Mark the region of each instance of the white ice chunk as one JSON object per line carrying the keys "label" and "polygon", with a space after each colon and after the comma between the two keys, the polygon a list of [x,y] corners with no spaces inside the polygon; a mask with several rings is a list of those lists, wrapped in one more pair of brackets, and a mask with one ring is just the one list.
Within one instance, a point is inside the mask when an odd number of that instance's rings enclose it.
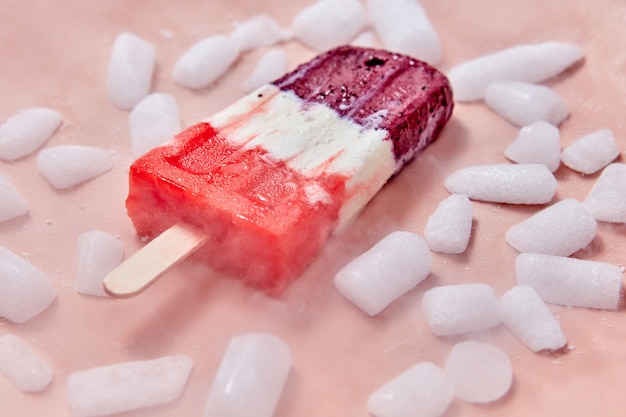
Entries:
{"label": "white ice chunk", "polygon": [[466,194],[470,199],[483,201],[514,204],[543,204],[552,200],[557,188],[557,181],[544,164],[497,164],[493,165],[482,165],[469,167],[456,171],[445,180],[445,188],[451,193]]}
{"label": "white ice chunk", "polygon": [[436,65],[441,61],[442,51],[440,40],[420,2],[416,0],[368,0],[366,4],[372,24],[385,48],[395,52],[403,53],[424,61],[432,65]]}
{"label": "white ice chunk", "polygon": [[9,160],[15,160],[23,157],[35,151],[45,143],[59,127],[62,121],[62,116],[57,112],[51,109],[45,108],[30,108],[20,112],[6,120],[6,122],[0,126],[0,159]]}
{"label": "white ice chunk", "polygon": [[359,47],[370,48],[374,48],[378,45],[377,39],[373,31],[367,30],[362,32],[355,38],[350,42],[351,45]]}
{"label": "white ice chunk", "polygon": [[412,289],[427,277],[431,270],[432,262],[432,255],[426,242],[419,236],[413,233],[402,231],[396,231],[385,237],[369,250],[352,261],[336,274],[334,282],[335,286],[339,292],[369,315],[373,316],[379,313],[396,299]]}
{"label": "white ice chunk", "polygon": [[250,75],[244,82],[242,86],[243,92],[247,94],[268,83],[279,77],[287,71],[288,65],[288,60],[286,51],[283,49],[275,48],[268,51],[263,55]]}
{"label": "white ice chunk", "polygon": [[154,45],[131,33],[122,33],[115,39],[108,67],[107,82],[108,99],[117,107],[124,110],[130,110],[149,93],[156,61],[156,53]]}
{"label": "white ice chunk", "polygon": [[101,175],[113,168],[112,157],[110,153],[104,150],[98,148],[78,145],[64,145],[44,149],[39,154],[37,158],[37,170],[42,177],[56,189],[67,189]]}
{"label": "white ice chunk", "polygon": [[165,403],[173,401],[180,396],[185,386],[193,365],[191,359],[182,355],[175,355],[152,360],[126,362],[75,372],[69,375],[67,382],[67,399],[69,407],[74,417],[86,417],[103,416]]}
{"label": "white ice chunk", "polygon": [[260,47],[272,45],[289,38],[288,32],[280,27],[275,20],[265,14],[260,14],[236,25],[230,36],[234,40],[240,51],[247,51]]}
{"label": "white ice chunk", "polygon": [[129,116],[129,122],[132,152],[135,157],[138,157],[157,146],[162,144],[173,138],[173,136],[181,131],[181,123],[179,113],[179,107],[175,98],[169,94],[159,93],[154,93],[146,97],[134,107]]}
{"label": "white ice chunk", "polygon": [[437,336],[448,336],[487,329],[498,325],[500,321],[498,302],[491,287],[485,284],[461,284],[436,287],[426,292],[423,297],[421,307],[432,332]]}
{"label": "white ice chunk", "polygon": [[488,107],[510,122],[518,126],[524,126],[539,121],[545,121],[558,126],[570,115],[566,104],[553,90],[545,86],[511,81],[500,81],[488,85],[485,91],[484,101]]}
{"label": "white ice chunk", "polygon": [[448,77],[452,85],[456,101],[468,101],[482,99],[487,85],[497,81],[517,81],[531,83],[541,82],[557,75],[584,57],[581,47],[557,42],[545,42],[537,44],[520,45],[480,57],[461,64],[451,69],[448,73]]}
{"label": "white ice chunk", "polygon": [[551,172],[555,172],[559,167],[561,155],[560,142],[560,133],[558,128],[548,122],[542,121],[538,121],[522,128],[517,137],[505,150],[505,156],[509,159],[517,163],[544,164]]}
{"label": "white ice chunk", "polygon": [[206,38],[195,44],[187,50],[175,64],[173,72],[173,80],[180,85],[192,89],[198,89],[206,87],[215,81],[227,71],[239,56],[240,51],[236,41],[229,37],[219,35]]}
{"label": "white ice chunk", "polygon": [[611,131],[607,129],[603,129],[587,135],[579,139],[564,149],[561,155],[561,159],[564,164],[574,170],[586,174],[592,174],[603,168],[620,155],[620,151]]}
{"label": "white ice chunk", "polygon": [[355,36],[363,30],[367,23],[367,16],[361,3],[357,0],[319,0],[303,10],[293,19],[292,28],[294,36],[310,47],[322,51],[341,45],[349,43]]}
{"label": "white ice chunk", "polygon": [[107,274],[110,272],[122,262],[124,255],[124,248],[119,239],[108,233],[100,231],[92,231],[81,234],[78,239],[79,260],[78,269],[78,278],[76,286],[76,291],[83,294],[98,296],[105,296],[107,295],[103,288],[103,281]]}
{"label": "white ice chunk", "polygon": [[23,215],[28,212],[28,204],[11,182],[4,176],[0,175],[0,222],[15,218]]}
{"label": "white ice chunk", "polygon": [[583,204],[574,199],[565,199],[542,210],[525,220],[510,228],[506,235],[506,241],[517,250],[521,252],[542,253],[563,256],[568,256],[585,247],[593,240],[597,231],[597,223],[592,214]]}
{"label": "white ice chunk", "polygon": [[43,272],[21,258],[4,248],[0,247],[0,315],[13,322],[20,323],[31,319],[46,309],[56,298],[55,290],[49,280]]}
{"label": "white ice chunk", "polygon": [[607,166],[598,178],[584,202],[585,206],[592,212],[596,220],[615,223],[626,223],[626,164],[622,163],[614,163]]}
{"label": "white ice chunk", "polygon": [[449,353],[444,366],[444,372],[454,383],[455,396],[462,400],[473,403],[487,403],[495,401],[502,397],[510,390],[513,380],[513,370],[512,365],[507,355],[494,345],[469,341],[465,341],[455,345]]}
{"label": "white ice chunk", "polygon": [[291,353],[289,347],[279,338],[270,334],[260,333],[248,333],[232,337],[221,363],[207,399],[203,413],[203,417],[246,417],[250,416],[261,417],[272,417],[279,401],[283,388],[291,367]]}
{"label": "white ice chunk", "polygon": [[575,307],[586,307],[600,309],[616,310],[618,308],[623,276],[621,269],[616,265],[600,262],[542,254],[525,253],[517,256],[516,263],[517,284],[531,286],[545,302]]}
{"label": "white ice chunk", "polygon": [[420,362],[385,384],[369,396],[367,407],[370,414],[376,417],[438,417],[444,414],[452,400],[454,393],[453,384],[439,367],[429,362]]}
{"label": "white ice chunk", "polygon": [[467,247],[470,238],[472,225],[472,206],[468,197],[463,194],[453,194],[440,202],[436,210],[428,219],[424,232],[424,236],[431,250],[444,253],[458,254],[464,252]]}
{"label": "white ice chunk", "polygon": [[537,293],[531,287],[524,285],[518,285],[506,292],[500,299],[499,303],[502,322],[530,349],[535,352],[545,350],[557,350],[564,347],[567,343],[567,339],[559,323]]}
{"label": "white ice chunk", "polygon": [[41,359],[37,353],[18,337],[11,334],[6,334],[0,338],[0,372],[15,385],[15,387],[21,391],[28,392],[37,392],[42,391],[49,385],[53,378],[53,370]]}

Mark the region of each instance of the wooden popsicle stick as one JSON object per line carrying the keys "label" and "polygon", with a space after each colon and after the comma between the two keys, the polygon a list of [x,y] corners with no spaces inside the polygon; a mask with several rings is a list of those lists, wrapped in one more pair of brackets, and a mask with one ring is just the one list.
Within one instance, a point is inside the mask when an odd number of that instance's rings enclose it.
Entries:
{"label": "wooden popsicle stick", "polygon": [[154,282],[172,267],[187,257],[205,241],[207,236],[191,226],[183,224],[175,224],[151,241],[143,248],[135,253],[107,275],[104,280],[104,288],[107,293],[115,297],[126,297],[138,294]]}

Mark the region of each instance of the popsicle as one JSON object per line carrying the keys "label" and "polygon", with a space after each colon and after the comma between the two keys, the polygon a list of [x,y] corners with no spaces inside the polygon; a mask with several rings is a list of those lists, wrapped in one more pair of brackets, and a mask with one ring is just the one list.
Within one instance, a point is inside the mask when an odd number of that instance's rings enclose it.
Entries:
{"label": "popsicle", "polygon": [[[324,53],[269,84],[261,87],[224,110],[178,134],[172,141],[147,153],[135,161],[130,169],[127,210],[138,235],[152,240],[163,233],[186,237],[182,245],[168,245],[163,251],[153,240],[155,256],[178,250],[182,255],[194,251],[213,268],[244,280],[249,285],[276,296],[310,264],[329,235],[349,223],[391,177],[435,140],[451,115],[453,107],[452,92],[447,78],[434,68],[411,57],[381,50],[343,46]],[[115,295],[127,295],[138,291],[155,278],[140,279],[123,276],[123,266],[105,279],[106,290]]]}

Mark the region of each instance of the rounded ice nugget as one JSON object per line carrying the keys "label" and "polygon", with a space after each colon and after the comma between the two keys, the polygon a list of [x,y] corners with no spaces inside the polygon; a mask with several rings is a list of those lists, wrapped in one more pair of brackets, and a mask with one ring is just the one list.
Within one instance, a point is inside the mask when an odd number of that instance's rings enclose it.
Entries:
{"label": "rounded ice nugget", "polygon": [[42,391],[49,385],[53,378],[54,374],[51,368],[41,359],[37,353],[18,337],[11,334],[6,334],[0,338],[0,372],[15,385],[15,387],[21,391],[28,392],[38,392]]}
{"label": "rounded ice nugget", "polygon": [[66,189],[82,183],[98,176],[112,169],[113,165],[111,154],[105,150],[93,147],[77,145],[61,145],[63,146],[50,147],[45,149],[40,152],[37,158],[37,169],[40,175],[50,184],[57,189]]}
{"label": "rounded ice nugget", "polygon": [[464,252],[468,245],[471,233],[472,223],[472,206],[468,197],[463,194],[453,194],[441,202],[436,210],[428,219],[424,232],[424,236],[431,250],[438,252],[445,253],[458,254]]}
{"label": "rounded ice nugget", "polygon": [[412,289],[430,274],[432,263],[432,256],[426,242],[418,235],[403,231],[398,231],[392,233],[384,238],[368,251],[364,253],[352,261],[336,274],[334,282],[335,286],[339,292],[369,315],[373,316],[379,313],[391,303],[399,297]]}
{"label": "rounded ice nugget", "polygon": [[172,139],[181,129],[181,124],[178,104],[175,98],[169,94],[159,93],[149,94],[134,107],[129,116],[129,123],[132,152],[134,156],[138,157],[150,150]]}
{"label": "rounded ice nugget", "polygon": [[271,417],[274,413],[291,367],[291,355],[289,347],[280,339],[274,335],[262,333],[249,333],[236,336],[231,339],[216,375],[204,408],[203,417],[247,417],[251,416],[260,417]]}
{"label": "rounded ice nugget", "polygon": [[12,161],[23,157],[35,151],[45,143],[59,127],[62,121],[62,116],[54,110],[46,108],[32,108],[24,110],[9,118],[0,127],[0,159],[8,160]]}
{"label": "rounded ice nugget", "polygon": [[23,215],[28,212],[28,204],[11,182],[4,176],[0,175],[0,196],[3,196],[0,199],[0,222],[12,219]]}
{"label": "rounded ice nugget", "polygon": [[265,46],[271,45],[286,39],[289,37],[289,34],[278,25],[275,20],[266,14],[259,14],[236,25],[230,36],[235,42],[242,52]]}
{"label": "rounded ice nugget", "polygon": [[616,310],[618,306],[622,284],[623,274],[620,267],[612,264],[544,254],[527,253],[518,255],[516,262],[516,272],[518,284],[531,286],[545,302],[575,307],[586,307],[600,309]]}
{"label": "rounded ice nugget", "polygon": [[558,128],[551,124],[544,121],[539,121],[523,127],[520,131],[517,137],[505,150],[505,156],[512,161],[519,163],[544,164],[551,172],[555,172],[559,167],[561,155],[560,142],[560,133]]}
{"label": "rounded ice nugget", "polygon": [[451,285],[436,287],[426,292],[422,298],[421,307],[431,331],[437,336],[447,336],[482,330],[496,326],[501,322],[499,314],[498,303],[491,287],[485,284],[464,284],[460,285]]}
{"label": "rounded ice nugget", "polygon": [[482,165],[469,167],[456,171],[445,180],[445,188],[451,193],[466,194],[470,199],[491,202],[514,204],[543,204],[548,202],[552,199],[557,188],[557,181],[544,164],[496,164],[494,165]]}
{"label": "rounded ice nugget", "polygon": [[568,256],[585,247],[593,240],[597,231],[597,223],[592,214],[583,204],[574,199],[565,199],[544,209],[522,222],[510,228],[506,234],[506,241],[517,250],[521,252],[542,253],[563,256]]}
{"label": "rounded ice nugget", "polygon": [[563,150],[561,157],[562,162],[571,169],[586,174],[592,174],[603,168],[621,154],[618,146],[611,131],[607,129],[603,129],[585,136],[579,139]]}
{"label": "rounded ice nugget", "polygon": [[78,269],[78,279],[76,285],[76,290],[78,293],[98,296],[106,296],[103,286],[105,276],[122,262],[124,255],[124,248],[120,240],[108,233],[100,231],[92,231],[81,234],[78,239],[79,258]]}
{"label": "rounded ice nugget", "polygon": [[217,35],[206,38],[198,42],[192,46],[179,58],[174,67],[173,72],[173,80],[180,85],[192,89],[198,89],[206,87],[215,81],[226,72],[239,56],[240,52],[238,42],[229,37]]}
{"label": "rounded ice nugget", "polygon": [[242,91],[248,94],[277,78],[286,72],[288,67],[288,59],[286,51],[282,48],[273,48],[266,52],[260,59],[252,72],[244,82],[242,86]]}
{"label": "rounded ice nugget", "polygon": [[452,383],[440,368],[429,362],[420,362],[385,384],[369,396],[367,407],[370,414],[376,417],[438,417],[444,414],[452,400],[454,392]]}
{"label": "rounded ice nugget", "polygon": [[626,223],[626,164],[622,163],[613,163],[606,167],[598,178],[588,195],[584,201],[584,205],[592,212],[596,220],[614,223]]}

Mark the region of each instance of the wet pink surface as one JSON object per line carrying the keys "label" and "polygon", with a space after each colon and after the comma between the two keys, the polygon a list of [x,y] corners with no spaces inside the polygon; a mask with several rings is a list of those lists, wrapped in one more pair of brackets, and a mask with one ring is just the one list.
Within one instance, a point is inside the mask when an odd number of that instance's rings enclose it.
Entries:
{"label": "wet pink surface", "polygon": [[[188,354],[196,363],[184,394],[174,403],[122,414],[126,416],[198,416],[228,340],[236,333],[267,330],[283,338],[293,349],[294,366],[275,417],[366,416],[366,397],[383,383],[418,361],[427,360],[442,365],[451,347],[460,340],[489,341],[503,349],[512,359],[515,377],[511,392],[493,405],[475,405],[454,401],[445,417],[467,416],[590,415],[619,416],[626,404],[626,313],[549,306],[560,320],[571,345],[567,353],[533,354],[503,327],[459,337],[439,338],[431,334],[418,306],[425,290],[440,284],[488,282],[499,296],[514,284],[514,250],[503,241],[507,229],[540,208],[474,203],[474,231],[467,253],[456,256],[435,255],[432,275],[378,316],[371,319],[340,296],[331,285],[335,272],[390,231],[401,229],[422,233],[428,216],[447,194],[442,182],[453,170],[473,164],[504,162],[503,150],[517,135],[517,129],[488,110],[482,103],[460,104],[440,139],[384,188],[351,227],[329,241],[317,260],[280,300],[270,298],[191,261],[183,264],[137,298],[121,300],[94,298],[76,294],[73,287],[77,272],[77,236],[85,231],[102,230],[119,236],[129,255],[141,247],[125,214],[124,203],[130,154],[127,112],[117,110],[106,100],[104,79],[111,46],[118,33],[129,30],[156,44],[159,62],[152,90],[173,94],[179,101],[183,123],[187,126],[213,113],[240,97],[240,86],[263,51],[243,55],[234,68],[214,86],[194,93],[172,84],[170,73],[175,61],[188,46],[207,35],[229,32],[232,23],[265,10],[286,27],[305,2],[234,0],[226,2],[187,1],[30,2],[6,0],[0,6],[0,119],[5,119],[25,107],[48,106],[64,114],[64,124],[46,146],[69,144],[95,145],[114,152],[115,169],[70,191],[55,191],[35,172],[36,153],[13,163],[0,162],[0,172],[8,177],[29,202],[29,215],[0,224],[0,244],[33,263],[51,278],[59,298],[40,316],[20,325],[0,320],[0,334],[13,333],[27,341],[56,370],[53,384],[41,394],[22,394],[0,376],[0,416],[70,416],[65,400],[66,378],[71,372],[96,366],[175,354]],[[573,1],[537,0],[501,2],[493,0],[423,1],[441,38],[444,52],[443,70],[478,55],[520,43],[556,40],[579,44],[585,51],[586,61],[549,83],[569,104],[572,116],[561,127],[562,146],[595,129],[612,128],[621,149],[626,150],[624,115],[626,93],[626,5],[622,0]],[[600,224],[598,237],[576,257],[622,264],[626,261],[625,225]],[[559,183],[556,199],[585,197],[598,175],[582,176],[562,166],[556,173]],[[292,67],[315,54],[293,41],[286,45]]]}

